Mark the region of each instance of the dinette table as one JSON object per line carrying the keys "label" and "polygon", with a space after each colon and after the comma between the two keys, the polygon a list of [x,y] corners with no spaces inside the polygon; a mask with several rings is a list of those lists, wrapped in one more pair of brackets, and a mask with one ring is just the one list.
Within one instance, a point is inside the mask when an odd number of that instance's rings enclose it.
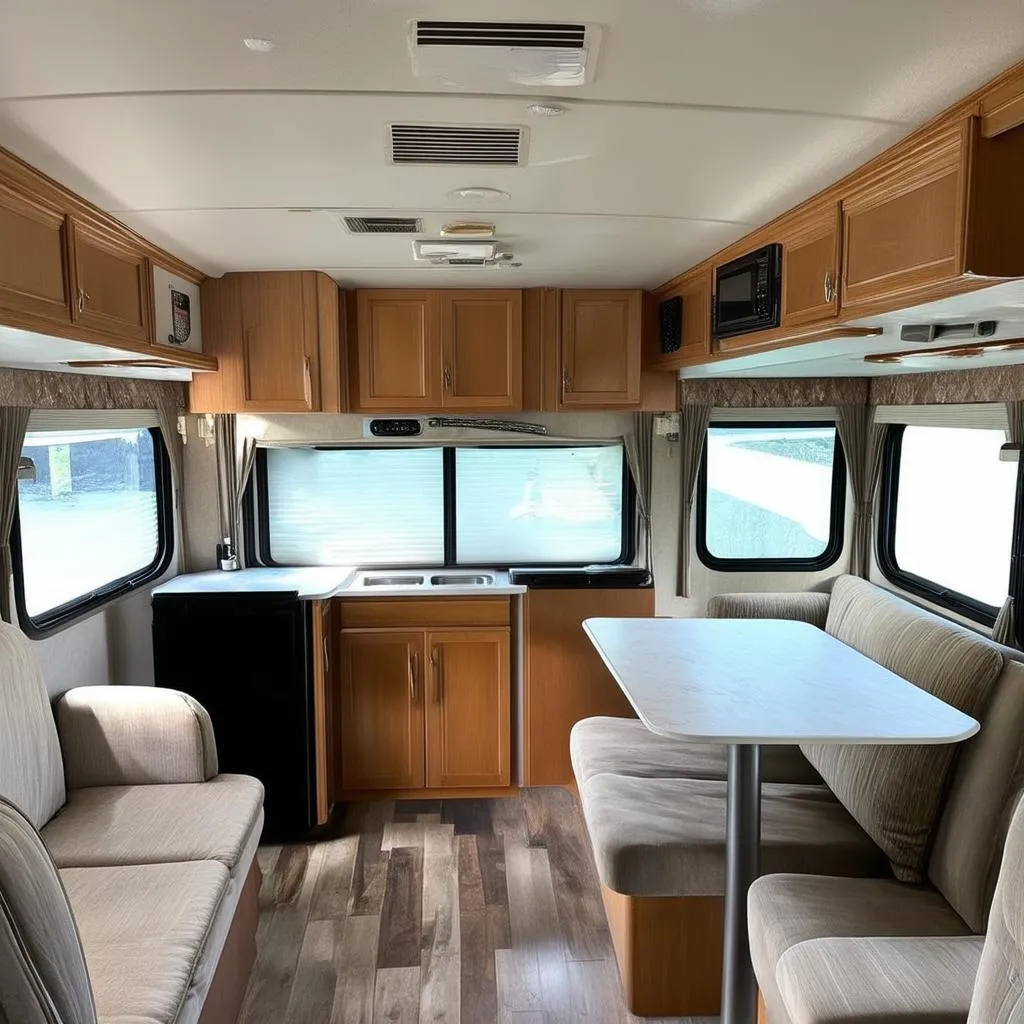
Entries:
{"label": "dinette table", "polygon": [[978,722],[812,625],[790,620],[605,618],[585,620],[584,629],[643,724],[654,734],[690,742],[728,745],[722,1024],[755,1024],[757,988],[750,957],[745,895],[760,869],[760,746],[787,744],[946,744],[964,741],[979,730]]}

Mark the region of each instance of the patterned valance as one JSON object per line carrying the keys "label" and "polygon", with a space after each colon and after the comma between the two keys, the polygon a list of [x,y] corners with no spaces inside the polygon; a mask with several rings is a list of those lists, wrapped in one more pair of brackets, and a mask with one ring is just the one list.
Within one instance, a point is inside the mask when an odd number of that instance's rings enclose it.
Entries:
{"label": "patterned valance", "polygon": [[181,409],[187,408],[187,386],[184,382],[121,378],[70,373],[8,369],[0,369],[0,406],[21,407],[36,409],[156,409],[166,406],[175,406]]}
{"label": "patterned valance", "polygon": [[732,408],[745,409],[774,408],[829,407],[867,403],[868,383],[867,378],[730,378],[721,379],[681,380],[680,385],[680,406],[705,405],[720,409]]}
{"label": "patterned valance", "polygon": [[1024,364],[961,370],[889,376],[872,379],[870,383],[870,402],[874,405],[912,405],[988,403],[1024,400]]}

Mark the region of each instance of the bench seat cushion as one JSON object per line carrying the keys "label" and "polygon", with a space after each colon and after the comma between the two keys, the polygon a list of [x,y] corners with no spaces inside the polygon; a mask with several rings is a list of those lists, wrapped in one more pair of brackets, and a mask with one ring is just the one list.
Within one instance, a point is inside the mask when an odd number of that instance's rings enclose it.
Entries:
{"label": "bench seat cushion", "polygon": [[58,867],[90,867],[185,861],[218,861],[233,872],[240,863],[247,871],[250,851],[254,852],[262,825],[263,786],[257,779],[239,775],[220,775],[208,782],[189,784],[98,787],[71,791],[64,809],[43,829],[43,838]]}
{"label": "bench seat cushion", "polygon": [[193,1005],[189,998],[211,929],[228,886],[228,870],[223,864],[209,860],[187,863],[63,869],[60,873],[78,926],[94,993],[98,1021],[106,1024],[178,1024],[198,1014],[182,1012]]}
{"label": "bench seat cushion", "polygon": [[[714,780],[633,778],[599,774],[581,787],[581,800],[601,879],[606,887],[629,896],[680,896],[721,895],[724,891],[724,850],[726,807],[726,783]],[[875,877],[889,872],[885,857],[824,786],[764,784],[762,795],[762,867],[764,871],[790,871]]]}
{"label": "bench seat cushion", "polygon": [[851,1020],[876,1024],[966,1024],[972,992],[985,939],[977,936],[951,937],[823,938],[800,943],[782,955],[775,976],[792,1024],[848,1024]]}
{"label": "bench seat cushion", "polygon": [[[722,780],[727,779],[727,746],[693,743],[661,737],[651,732],[638,720],[609,717],[592,717],[575,724],[570,737],[570,752],[575,776],[580,786],[599,773],[646,778],[670,777]],[[762,750],[762,779],[766,782],[784,782],[800,784],[821,784],[820,777],[796,746],[765,746]]]}
{"label": "bench seat cushion", "polygon": [[800,943],[820,938],[851,937],[952,936],[968,935],[971,931],[937,891],[929,887],[904,884],[893,879],[836,877],[790,874],[761,877],[752,884],[748,896],[748,922],[751,956],[772,1024],[787,1024],[782,999],[775,980],[778,963],[785,952]]}

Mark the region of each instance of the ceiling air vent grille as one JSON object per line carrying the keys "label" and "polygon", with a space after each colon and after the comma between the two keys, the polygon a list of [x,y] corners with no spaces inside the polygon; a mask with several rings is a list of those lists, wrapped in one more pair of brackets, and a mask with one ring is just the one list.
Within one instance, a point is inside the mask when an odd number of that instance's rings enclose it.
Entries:
{"label": "ceiling air vent grille", "polygon": [[523,161],[523,130],[516,126],[435,125],[427,124],[393,124],[390,128],[392,159],[394,164],[431,165],[496,165],[519,166]]}
{"label": "ceiling air vent grille", "polygon": [[345,226],[352,234],[417,234],[422,232],[423,228],[421,219],[415,218],[387,217],[369,217],[347,216],[343,218]]}
{"label": "ceiling air vent grille", "polygon": [[421,46],[482,46],[582,50],[585,44],[586,26],[581,24],[514,22],[432,21],[417,21],[416,26],[416,45]]}

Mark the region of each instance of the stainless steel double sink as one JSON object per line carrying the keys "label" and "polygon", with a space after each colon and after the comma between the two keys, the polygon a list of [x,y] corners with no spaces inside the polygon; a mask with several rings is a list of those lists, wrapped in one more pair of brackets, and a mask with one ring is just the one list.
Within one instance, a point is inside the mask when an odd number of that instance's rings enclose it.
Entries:
{"label": "stainless steel double sink", "polygon": [[494,575],[482,573],[449,573],[426,576],[426,575],[392,574],[366,574],[361,581],[364,587],[414,587],[423,586],[446,587],[488,586],[494,584]]}

